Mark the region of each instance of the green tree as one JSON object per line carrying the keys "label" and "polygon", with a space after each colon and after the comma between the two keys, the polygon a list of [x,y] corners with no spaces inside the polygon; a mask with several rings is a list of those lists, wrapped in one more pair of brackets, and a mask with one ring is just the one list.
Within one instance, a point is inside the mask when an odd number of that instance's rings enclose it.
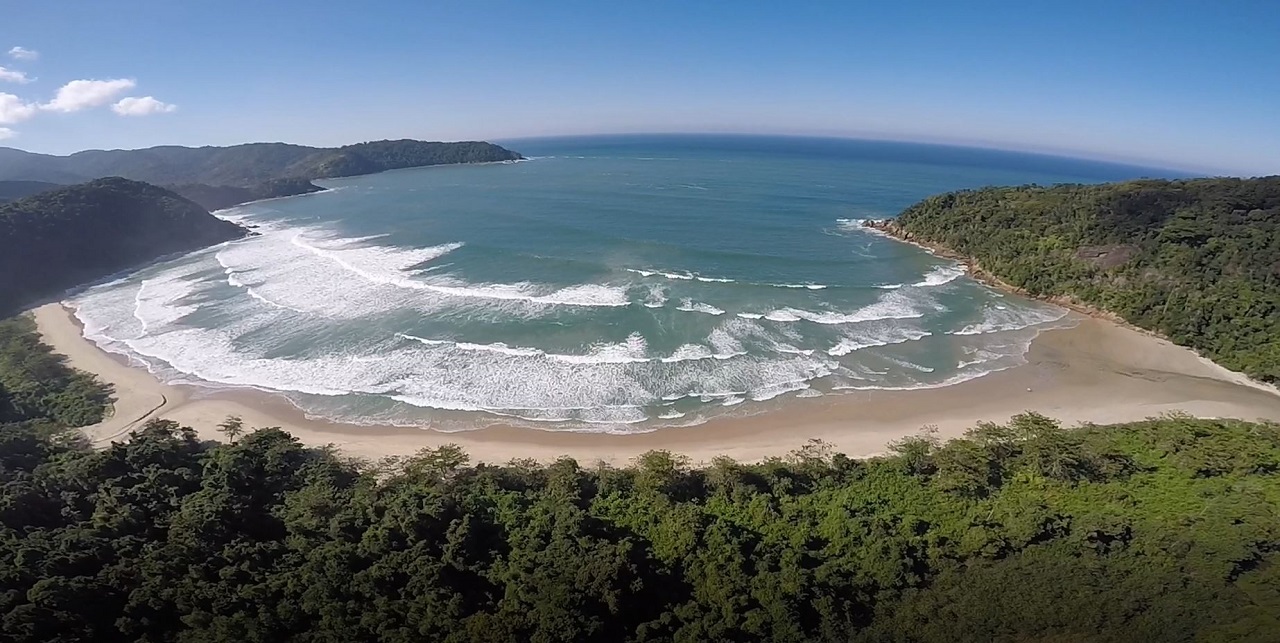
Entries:
{"label": "green tree", "polygon": [[228,440],[231,444],[235,444],[237,440],[244,432],[244,425],[243,421],[239,416],[231,415],[218,425],[219,432],[226,436]]}

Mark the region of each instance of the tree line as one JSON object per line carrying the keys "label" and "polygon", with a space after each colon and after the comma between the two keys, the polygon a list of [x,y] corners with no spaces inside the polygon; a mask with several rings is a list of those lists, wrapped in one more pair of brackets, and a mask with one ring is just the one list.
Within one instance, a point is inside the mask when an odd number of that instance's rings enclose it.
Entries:
{"label": "tree line", "polygon": [[190,428],[154,419],[124,441],[96,451],[63,429],[100,420],[111,392],[89,376],[72,370],[35,339],[29,320],[0,323],[0,376],[5,410],[0,431],[0,639],[15,641],[1203,641],[1271,641],[1280,630],[1280,425],[1171,416],[1133,424],[1068,428],[1033,413],[975,426],[964,438],[943,443],[927,431],[894,444],[889,456],[858,461],[815,441],[783,457],[747,465],[722,457],[697,467],[681,456],[654,450],[619,468],[564,459],[548,464],[516,459],[504,464],[474,464],[455,446],[374,462],[352,460],[329,448],[309,448],[278,428],[247,429],[233,417],[222,424],[233,443],[202,442]]}

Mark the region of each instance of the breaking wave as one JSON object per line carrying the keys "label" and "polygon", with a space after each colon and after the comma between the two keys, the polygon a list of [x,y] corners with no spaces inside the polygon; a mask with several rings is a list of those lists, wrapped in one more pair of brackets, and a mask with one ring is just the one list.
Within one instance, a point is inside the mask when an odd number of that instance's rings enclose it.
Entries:
{"label": "breaking wave", "polygon": [[[578,243],[566,258],[532,243],[517,253],[478,234],[450,233],[461,226],[439,226],[440,234],[391,232],[337,207],[325,217],[312,212],[330,201],[351,207],[368,189],[347,189],[300,200],[286,199],[221,211],[218,216],[253,227],[258,235],[148,267],[129,277],[88,289],[70,302],[90,339],[172,381],[259,389],[283,394],[309,413],[341,421],[441,426],[437,419],[479,414],[561,430],[639,431],[674,423],[694,425],[718,413],[747,413],[753,404],[784,397],[816,397],[843,390],[928,388],[962,381],[1019,364],[1034,334],[1063,318],[1065,311],[996,295],[980,287],[945,287],[966,274],[963,265],[933,265],[921,276],[918,257],[898,265],[874,252],[889,240],[844,233],[868,232],[859,218],[816,224],[804,232],[824,242],[859,246],[851,255],[884,259],[859,263],[809,259],[808,240],[762,249],[758,256],[737,247],[701,262],[695,250],[614,249],[605,253]],[[788,247],[806,249],[794,258],[780,258]],[[625,266],[684,266],[689,269],[629,268]]]}

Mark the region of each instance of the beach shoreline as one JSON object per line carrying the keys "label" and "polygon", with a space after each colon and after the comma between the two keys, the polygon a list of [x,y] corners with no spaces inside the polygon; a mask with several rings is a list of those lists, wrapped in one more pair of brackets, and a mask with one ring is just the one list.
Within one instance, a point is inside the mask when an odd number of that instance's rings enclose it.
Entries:
{"label": "beach shoreline", "polygon": [[625,464],[649,450],[669,450],[702,464],[722,454],[744,462],[782,456],[817,438],[852,458],[884,454],[890,443],[930,427],[940,439],[956,438],[980,421],[1000,422],[1029,409],[1058,419],[1065,425],[1135,421],[1178,410],[1197,416],[1280,421],[1280,396],[1169,342],[1103,320],[1080,315],[1072,328],[1046,330],[1033,342],[1023,365],[946,387],[903,391],[876,390],[779,401],[769,411],[749,416],[716,418],[701,425],[627,434],[541,430],[512,426],[490,426],[462,432],[444,432],[423,428],[347,425],[309,418],[281,396],[249,389],[211,390],[163,383],[144,369],[128,365],[83,337],[77,318],[61,303],[49,303],[30,311],[44,342],[68,358],[69,365],[95,374],[114,387],[117,400],[109,418],[82,431],[99,447],[122,439],[155,416],[193,427],[203,439],[224,439],[215,427],[230,415],[240,416],[248,427],[281,427],[309,446],[333,445],[347,456],[373,461],[452,443],[462,447],[474,461],[500,463],[523,457],[547,462],[566,455],[584,463]]}

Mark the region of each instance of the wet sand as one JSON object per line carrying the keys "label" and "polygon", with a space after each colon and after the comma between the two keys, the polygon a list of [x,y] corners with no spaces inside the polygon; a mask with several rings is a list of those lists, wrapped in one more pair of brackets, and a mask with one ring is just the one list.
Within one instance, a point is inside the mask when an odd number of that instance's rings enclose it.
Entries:
{"label": "wet sand", "polygon": [[663,449],[686,455],[697,464],[723,454],[745,462],[783,455],[817,438],[853,458],[883,453],[890,442],[935,426],[939,438],[958,437],[979,421],[1002,421],[1029,409],[1058,419],[1066,425],[1134,421],[1176,410],[1202,417],[1280,420],[1280,393],[1220,367],[1174,344],[1107,321],[1072,313],[1078,323],[1074,328],[1045,331],[1033,342],[1024,365],[948,387],[905,391],[864,391],[763,403],[763,412],[745,417],[724,417],[697,426],[665,428],[646,433],[616,434],[547,431],[514,426],[488,426],[470,431],[448,433],[422,428],[345,425],[310,419],[281,396],[250,390],[215,391],[162,383],[144,369],[132,367],[83,338],[78,322],[67,308],[54,302],[31,311],[44,341],[69,358],[70,365],[94,373],[115,387],[116,402],[110,418],[83,431],[99,446],[121,440],[148,419],[159,416],[195,428],[204,439],[222,439],[215,426],[229,415],[239,415],[248,427],[281,426],[309,446],[334,445],[346,455],[373,460],[451,443],[464,447],[474,461],[503,462],[519,457],[548,461],[566,455],[585,463],[624,464],[648,450]]}

